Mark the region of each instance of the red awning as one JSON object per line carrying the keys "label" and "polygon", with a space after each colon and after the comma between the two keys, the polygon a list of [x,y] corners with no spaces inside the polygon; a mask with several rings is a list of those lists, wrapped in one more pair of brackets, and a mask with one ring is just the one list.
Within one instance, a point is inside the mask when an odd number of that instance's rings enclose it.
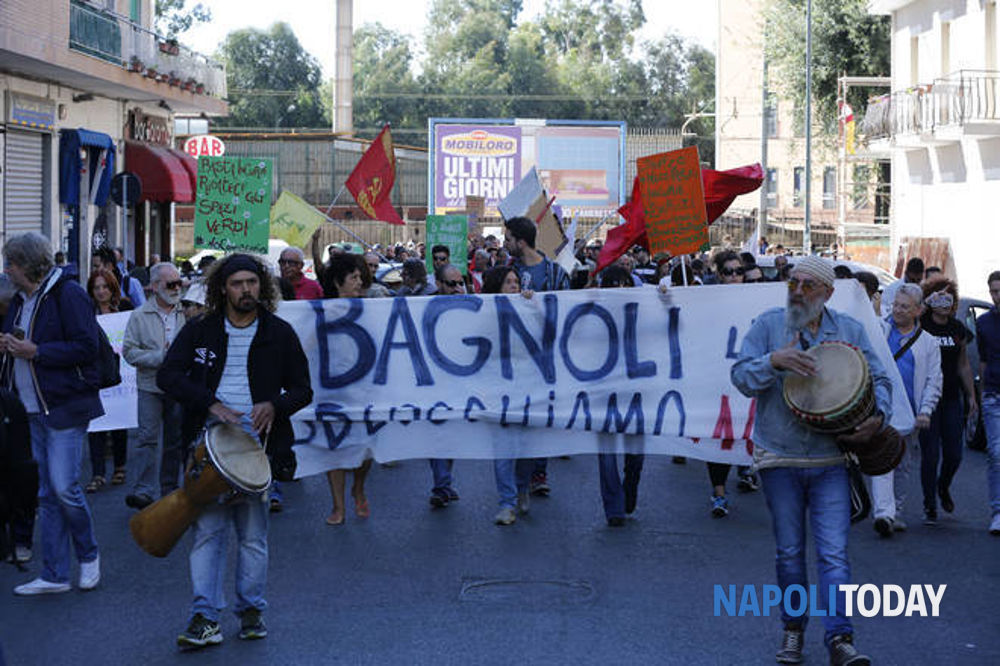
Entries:
{"label": "red awning", "polygon": [[182,160],[176,156],[170,149],[132,141],[126,141],[125,158],[125,169],[136,174],[142,185],[142,194],[139,201],[190,203],[194,201],[194,179]]}
{"label": "red awning", "polygon": [[189,176],[191,183],[192,194],[197,192],[197,160],[187,153],[181,150],[170,148],[169,152],[177,158],[182,164]]}

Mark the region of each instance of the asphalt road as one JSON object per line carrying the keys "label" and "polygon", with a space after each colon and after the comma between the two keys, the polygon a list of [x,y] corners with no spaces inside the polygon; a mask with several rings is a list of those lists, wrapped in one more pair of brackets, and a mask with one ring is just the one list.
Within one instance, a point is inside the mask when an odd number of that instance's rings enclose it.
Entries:
{"label": "asphalt road", "polygon": [[[288,485],[286,510],[271,521],[267,621],[270,634],[265,641],[239,642],[237,619],[226,613],[223,644],[193,653],[179,653],[174,639],[186,625],[190,591],[187,569],[188,537],[163,561],[144,554],[132,541],[127,530],[126,486],[108,487],[92,497],[104,574],[98,590],[32,598],[14,597],[9,590],[38,573],[37,555],[25,575],[9,565],[0,566],[0,642],[10,665],[305,664],[773,664],[781,625],[776,617],[714,617],[713,585],[774,584],[774,543],[762,494],[732,495],[733,511],[727,519],[711,519],[708,509],[709,479],[703,462],[677,466],[665,457],[647,457],[636,516],[623,529],[606,526],[601,508],[595,457],[577,456],[550,462],[551,498],[534,500],[529,515],[508,528],[493,525],[497,497],[489,461],[457,461],[455,471],[461,500],[442,510],[431,510],[426,502],[431,476],[426,461],[406,461],[391,468],[374,468],[367,487],[373,515],[366,523],[350,515],[341,528],[323,524],[331,502],[323,476]],[[868,522],[852,528],[851,554],[854,583],[947,584],[939,618],[854,618],[858,645],[879,664],[1000,664],[1000,538],[988,536],[984,454],[967,451],[953,491],[958,510],[935,528],[921,526],[917,502],[906,510],[910,531],[881,541]],[[826,664],[821,622],[814,620],[806,633],[806,663]],[[231,601],[233,558],[231,554],[226,591]],[[917,480],[912,479],[911,498],[918,495]]]}

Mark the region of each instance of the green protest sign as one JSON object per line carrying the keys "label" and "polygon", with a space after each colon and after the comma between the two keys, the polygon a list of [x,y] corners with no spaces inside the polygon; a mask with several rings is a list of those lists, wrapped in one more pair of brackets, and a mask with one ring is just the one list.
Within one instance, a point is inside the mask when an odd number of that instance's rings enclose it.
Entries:
{"label": "green protest sign", "polygon": [[201,156],[198,161],[195,213],[194,246],[200,249],[209,249],[267,254],[268,245],[272,191],[272,163],[270,159],[234,157],[215,157]]}
{"label": "green protest sign", "polygon": [[463,275],[467,274],[467,215],[428,215],[426,219],[426,234],[425,259],[428,272],[433,273],[432,248],[436,245],[443,245],[449,248],[450,254],[450,263],[460,270]]}

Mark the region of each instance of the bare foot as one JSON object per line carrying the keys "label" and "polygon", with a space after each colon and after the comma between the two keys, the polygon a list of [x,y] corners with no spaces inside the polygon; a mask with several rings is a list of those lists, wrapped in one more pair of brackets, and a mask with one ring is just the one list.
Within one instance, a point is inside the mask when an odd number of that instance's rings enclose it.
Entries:
{"label": "bare foot", "polygon": [[332,526],[338,526],[344,524],[345,518],[343,510],[338,510],[334,509],[331,513],[326,519],[326,524]]}
{"label": "bare foot", "polygon": [[359,518],[366,519],[371,515],[370,505],[364,496],[354,496],[356,514]]}

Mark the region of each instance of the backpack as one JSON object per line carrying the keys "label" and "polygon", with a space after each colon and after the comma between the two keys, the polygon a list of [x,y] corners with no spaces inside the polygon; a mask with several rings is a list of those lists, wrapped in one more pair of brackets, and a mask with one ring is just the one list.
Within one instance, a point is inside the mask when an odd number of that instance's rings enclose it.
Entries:
{"label": "backpack", "polygon": [[97,361],[98,379],[98,388],[103,389],[113,387],[121,384],[122,380],[120,368],[120,355],[115,352],[106,333],[99,326],[98,357]]}

